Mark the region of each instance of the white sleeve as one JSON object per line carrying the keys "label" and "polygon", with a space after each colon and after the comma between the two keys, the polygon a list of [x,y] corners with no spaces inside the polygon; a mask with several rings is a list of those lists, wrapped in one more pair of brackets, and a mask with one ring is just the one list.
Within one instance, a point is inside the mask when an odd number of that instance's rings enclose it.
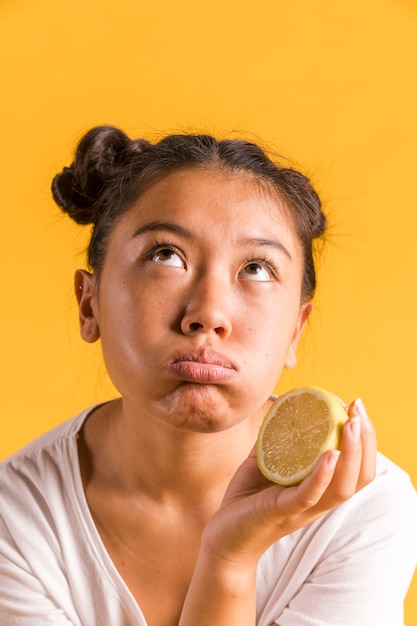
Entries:
{"label": "white sleeve", "polygon": [[[37,510],[33,505],[22,483],[9,481],[2,485],[0,516],[0,626],[45,626],[46,622],[54,626],[82,626],[77,615],[59,549],[59,545],[50,529],[54,526],[47,507],[43,507],[46,522],[41,526],[37,517]],[[15,506],[11,498],[7,498],[5,492],[14,488],[20,499],[25,501],[25,506],[22,501],[20,506]]]}
{"label": "white sleeve", "polygon": [[353,504],[339,507],[340,525],[331,527],[332,537],[326,537],[330,528],[325,522],[320,529],[322,545],[326,546],[322,553],[317,552],[315,564],[310,573],[275,621],[282,626],[404,626],[403,609],[404,600],[417,564],[417,494],[410,481],[391,476],[383,478],[383,489],[376,484],[355,495]]}
{"label": "white sleeve", "polygon": [[[65,614],[64,610],[56,605],[37,576],[32,573],[27,563],[12,543],[7,544],[2,541],[2,549],[0,553],[0,622],[1,626],[43,626],[47,623],[53,626],[82,626],[77,622],[71,621]],[[4,526],[2,532],[4,538],[5,532]],[[3,522],[0,518],[0,529]]]}

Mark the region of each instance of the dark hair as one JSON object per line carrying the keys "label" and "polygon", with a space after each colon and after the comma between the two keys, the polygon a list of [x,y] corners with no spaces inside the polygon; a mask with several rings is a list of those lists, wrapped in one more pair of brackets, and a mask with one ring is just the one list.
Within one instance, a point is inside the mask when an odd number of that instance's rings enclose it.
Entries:
{"label": "dark hair", "polygon": [[52,193],[57,204],[77,223],[94,225],[88,250],[88,262],[91,269],[99,274],[104,261],[109,236],[114,225],[151,183],[176,170],[188,168],[214,167],[231,172],[247,174],[279,196],[288,209],[304,252],[304,271],[302,294],[303,300],[309,300],[315,295],[316,277],[313,253],[313,241],[323,235],[326,227],[326,219],[321,209],[320,199],[307,177],[298,171],[274,161],[257,145],[247,141],[232,139],[218,140],[209,135],[181,134],[170,135],[154,144],[142,139],[132,140],[120,130],[111,126],[99,126],[87,132],[78,145],[73,163],[54,178],[52,185]]}

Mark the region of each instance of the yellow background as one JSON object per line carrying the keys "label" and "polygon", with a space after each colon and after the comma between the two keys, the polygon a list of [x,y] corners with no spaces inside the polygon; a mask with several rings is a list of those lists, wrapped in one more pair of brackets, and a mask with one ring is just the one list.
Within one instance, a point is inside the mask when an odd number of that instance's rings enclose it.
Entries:
{"label": "yellow background", "polygon": [[[1,97],[0,102],[1,249],[0,268],[1,413],[0,458],[94,402],[112,394],[96,347],[83,345],[78,336],[76,311],[72,294],[73,269],[83,264],[86,233],[57,212],[49,193],[51,177],[69,161],[75,143],[89,127],[104,123],[119,125],[132,135],[152,137],[163,131],[200,129],[217,133],[251,135],[296,160],[313,179],[323,196],[332,226],[320,270],[316,312],[301,348],[299,368],[284,377],[279,388],[305,383],[322,384],[347,400],[362,396],[377,427],[380,450],[407,470],[417,485],[416,367],[417,181],[417,0],[256,0],[211,0],[207,3],[196,0],[71,0],[0,0]],[[415,577],[406,602],[406,625],[417,626],[417,581]]]}

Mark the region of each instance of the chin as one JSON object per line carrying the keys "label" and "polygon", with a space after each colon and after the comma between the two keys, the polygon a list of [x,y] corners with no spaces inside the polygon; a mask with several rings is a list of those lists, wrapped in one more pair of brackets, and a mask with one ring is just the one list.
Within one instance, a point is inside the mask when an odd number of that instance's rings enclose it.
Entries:
{"label": "chin", "polygon": [[170,424],[183,430],[188,430],[194,432],[218,432],[226,429],[233,424],[230,422],[231,414],[231,410],[228,402],[216,386],[211,386],[191,384],[187,384],[182,386],[174,395],[167,399],[169,403],[168,418]]}

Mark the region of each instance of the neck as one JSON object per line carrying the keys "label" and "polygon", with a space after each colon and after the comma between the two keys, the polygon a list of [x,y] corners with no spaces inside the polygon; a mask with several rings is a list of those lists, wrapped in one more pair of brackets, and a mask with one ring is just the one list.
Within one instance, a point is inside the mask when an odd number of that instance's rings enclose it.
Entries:
{"label": "neck", "polygon": [[101,407],[86,421],[83,434],[83,447],[89,460],[90,480],[99,480],[119,491],[138,492],[164,505],[188,508],[192,506],[218,508],[227,486],[236,470],[253,448],[261,421],[270,403],[269,401],[255,413],[223,431],[207,433],[183,431],[143,415],[139,416],[122,401],[118,400]]}

